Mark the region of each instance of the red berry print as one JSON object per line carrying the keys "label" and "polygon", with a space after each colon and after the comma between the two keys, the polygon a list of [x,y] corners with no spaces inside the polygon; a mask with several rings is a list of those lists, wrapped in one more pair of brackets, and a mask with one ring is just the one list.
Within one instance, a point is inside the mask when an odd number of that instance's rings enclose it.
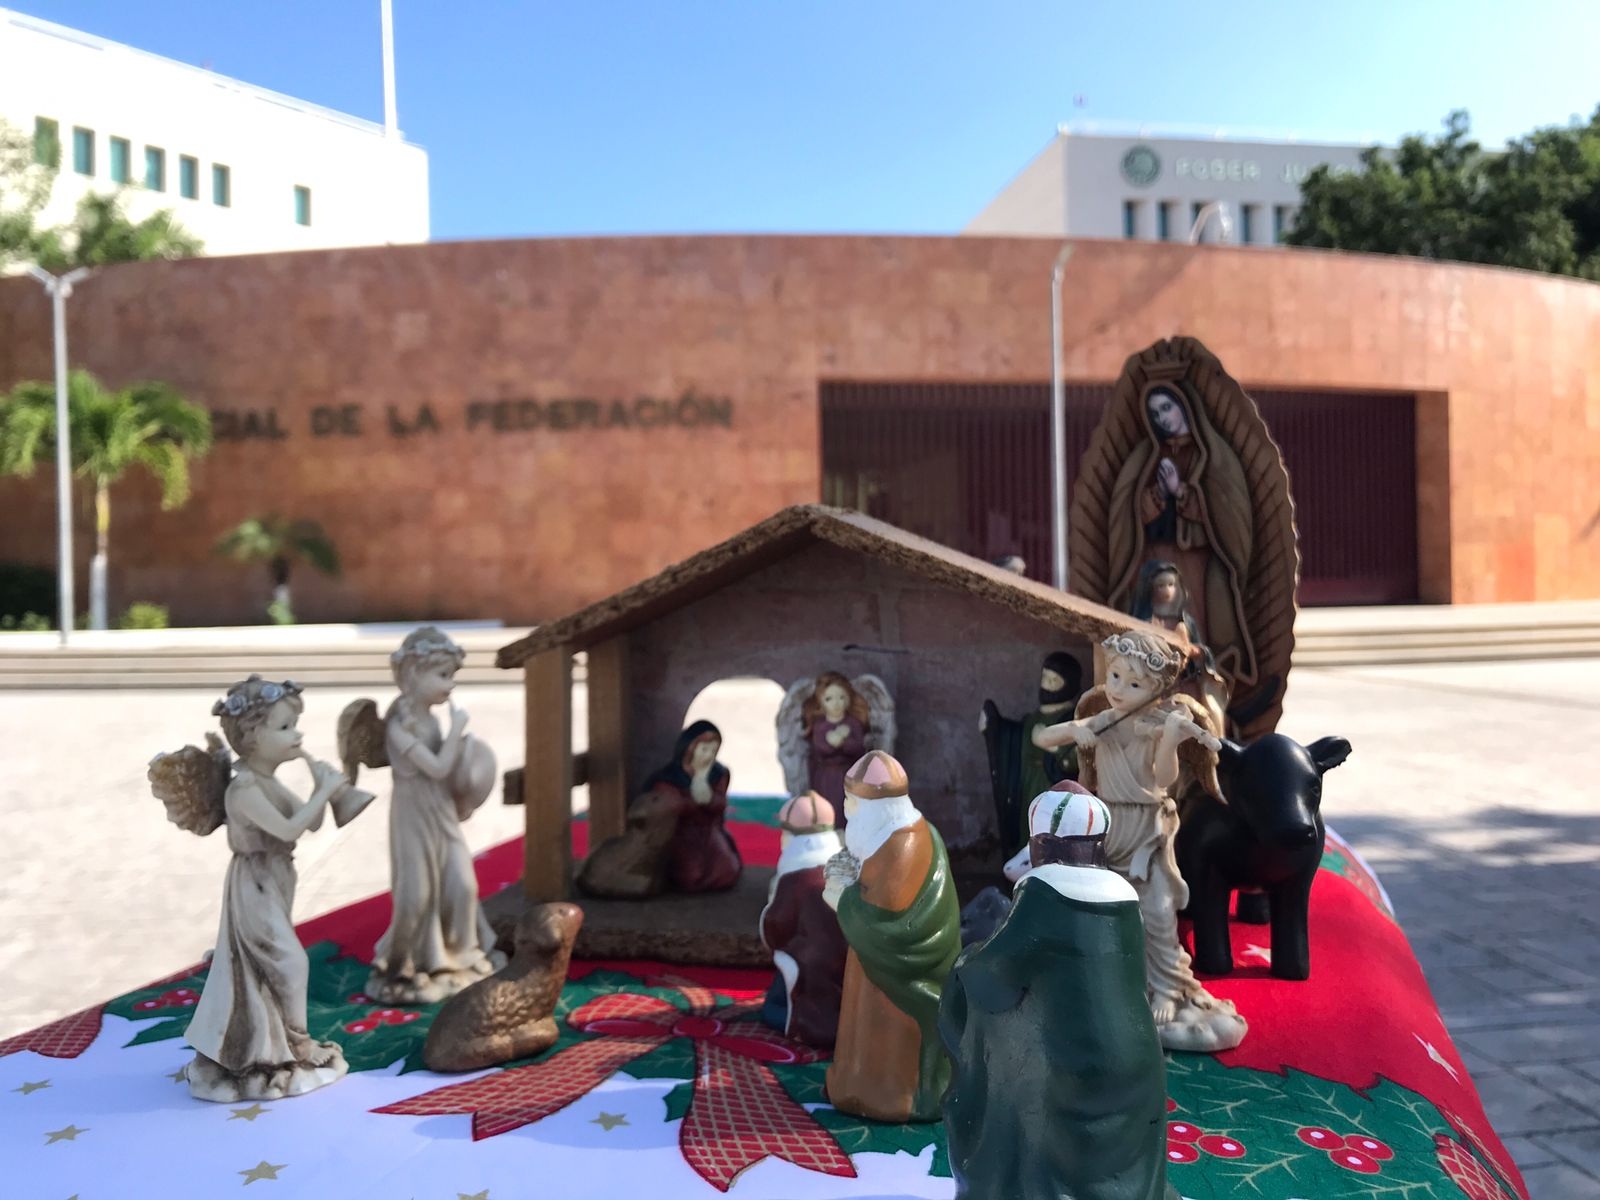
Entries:
{"label": "red berry print", "polygon": [[421,1014],[417,1012],[406,1012],[389,1023],[393,1024],[410,1023],[420,1018]]}
{"label": "red berry print", "polygon": [[1166,1099],[1166,1112],[1169,1114],[1178,1110],[1178,1105],[1176,1101],[1170,1098]]}
{"label": "red berry print", "polygon": [[1188,1122],[1168,1122],[1168,1137],[1169,1141],[1180,1143],[1194,1143],[1202,1137],[1203,1131]]}
{"label": "red berry print", "polygon": [[358,1034],[365,1033],[376,1027],[378,1022],[371,1018],[363,1018],[345,1024],[343,1028],[348,1032]]}
{"label": "red berry print", "polygon": [[1330,1157],[1334,1163],[1346,1169],[1363,1174],[1377,1174],[1381,1169],[1379,1164],[1374,1158],[1349,1149],[1342,1149],[1331,1152]]}
{"label": "red berry print", "polygon": [[369,1004],[373,1001],[371,997],[362,992],[357,992],[348,997],[347,1003],[352,1004]]}
{"label": "red berry print", "polygon": [[1335,1150],[1344,1148],[1346,1143],[1343,1137],[1325,1128],[1319,1127],[1303,1127],[1297,1130],[1297,1137],[1305,1144],[1324,1150]]}
{"label": "red berry print", "polygon": [[147,999],[142,1001],[136,1002],[133,1008],[138,1011],[147,1011],[159,1008],[163,1006],[161,1001],[157,999]]}
{"label": "red berry print", "polygon": [[1213,1156],[1226,1159],[1234,1159],[1244,1157],[1246,1150],[1242,1143],[1222,1135],[1207,1135],[1199,1140],[1198,1145],[1199,1149]]}
{"label": "red berry print", "polygon": [[1191,1145],[1169,1141],[1167,1145],[1167,1158],[1170,1163],[1194,1163],[1200,1158],[1199,1152]]}
{"label": "red berry print", "polygon": [[1394,1157],[1394,1153],[1390,1147],[1381,1141],[1362,1135],[1351,1135],[1345,1139],[1345,1147],[1378,1161],[1388,1161]]}

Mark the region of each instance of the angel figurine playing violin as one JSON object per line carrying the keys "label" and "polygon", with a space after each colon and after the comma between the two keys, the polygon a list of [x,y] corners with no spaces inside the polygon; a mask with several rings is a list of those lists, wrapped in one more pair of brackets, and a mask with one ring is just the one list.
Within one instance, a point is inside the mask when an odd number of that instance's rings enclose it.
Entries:
{"label": "angel figurine playing violin", "polygon": [[[274,683],[254,675],[234,685],[213,710],[238,761],[234,761],[213,732],[204,751],[194,746],[155,758],[147,772],[154,794],[166,804],[169,821],[204,837],[225,823],[233,856],[227,871],[219,929],[207,979],[186,1035],[197,1054],[184,1070],[192,1096],[225,1103],[300,1095],[338,1080],[348,1069],[338,1044],[314,1039],[307,1030],[308,959],[291,921],[295,887],[294,844],[305,831],[318,828],[330,804],[341,827],[374,798],[354,789],[338,767],[311,758],[302,748],[300,687],[292,682]],[[304,803],[276,775],[277,768],[298,757],[310,766],[315,788]]]}
{"label": "angel figurine playing violin", "polygon": [[1231,1003],[1213,998],[1193,976],[1190,957],[1179,940],[1177,913],[1188,904],[1188,889],[1177,868],[1174,849],[1179,820],[1175,796],[1192,783],[1221,798],[1216,773],[1220,731],[1205,704],[1177,692],[1183,660],[1158,639],[1132,630],[1104,639],[1105,682],[1085,694],[1077,705],[1075,719],[1040,730],[1034,737],[1042,748],[1077,745],[1080,765],[1079,782],[1110,806],[1111,824],[1105,847],[1109,867],[1130,880],[1138,894],[1145,935],[1148,998],[1163,1045],[1172,1050],[1217,1051],[1238,1046],[1247,1029]]}
{"label": "angel figurine playing violin", "polygon": [[[505,956],[495,949],[496,935],[481,908],[472,856],[460,826],[489,796],[495,779],[495,757],[482,741],[466,734],[467,714],[449,701],[465,652],[436,627],[414,629],[390,658],[400,693],[382,719],[370,698],[352,702],[339,717],[338,744],[346,772],[354,779],[361,765],[391,768],[394,780],[390,814],[392,923],[376,947],[367,993],[386,1003],[425,1004],[442,1000],[505,964]],[[443,732],[431,709],[449,702],[449,731]]]}

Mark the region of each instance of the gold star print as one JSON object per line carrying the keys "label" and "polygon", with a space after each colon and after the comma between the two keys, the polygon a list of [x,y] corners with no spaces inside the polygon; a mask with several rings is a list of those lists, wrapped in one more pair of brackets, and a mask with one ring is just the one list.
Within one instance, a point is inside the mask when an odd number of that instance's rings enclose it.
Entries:
{"label": "gold star print", "polygon": [[242,1119],[253,1122],[259,1116],[268,1111],[260,1103],[255,1103],[250,1106],[231,1110],[229,1120]]}
{"label": "gold star print", "polygon": [[625,1115],[602,1112],[588,1123],[600,1124],[604,1130],[609,1131],[618,1126],[629,1124]]}
{"label": "gold star print", "polygon": [[75,1140],[77,1136],[89,1130],[70,1125],[58,1131],[47,1131],[47,1145],[63,1140],[70,1141]]}
{"label": "gold star print", "polygon": [[30,1094],[35,1091],[44,1089],[50,1086],[50,1080],[43,1080],[34,1082],[23,1082],[20,1087],[11,1090],[24,1095]]}
{"label": "gold star print", "polygon": [[458,1193],[457,1200],[489,1200],[489,1193],[487,1189],[473,1194]]}
{"label": "gold star print", "polygon": [[167,1076],[174,1081],[181,1083],[186,1081],[186,1066]]}
{"label": "gold star print", "polygon": [[246,1170],[235,1172],[245,1176],[244,1185],[260,1180],[276,1180],[278,1171],[286,1168],[286,1164],[271,1164],[263,1159],[256,1167]]}

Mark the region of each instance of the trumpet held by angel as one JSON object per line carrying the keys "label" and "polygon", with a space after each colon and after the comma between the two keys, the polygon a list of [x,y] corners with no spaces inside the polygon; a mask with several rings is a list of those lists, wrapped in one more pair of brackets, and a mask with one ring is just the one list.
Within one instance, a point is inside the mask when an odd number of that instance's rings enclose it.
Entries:
{"label": "trumpet held by angel", "polygon": [[838,671],[829,671],[796,681],[788,688],[777,715],[778,752],[789,796],[798,796],[814,790],[832,804],[843,828],[844,780],[849,768],[867,752],[876,748],[892,755],[896,734],[895,703],[885,682],[876,675],[864,674],[851,678]]}
{"label": "trumpet held by angel", "polygon": [[[390,824],[392,923],[376,947],[368,993],[385,1002],[426,1004],[441,1000],[503,965],[506,957],[495,949],[496,935],[481,908],[471,853],[460,825],[482,805],[493,789],[496,763],[490,747],[466,732],[468,715],[450,700],[465,652],[438,628],[424,627],[411,632],[390,658],[399,693],[382,718],[373,699],[352,701],[338,719],[338,746],[347,773],[354,780],[361,767],[390,767],[393,779]],[[442,729],[432,710],[447,704],[450,727]]]}
{"label": "trumpet held by angel", "polygon": [[[203,837],[225,826],[233,856],[225,877],[221,918],[209,972],[186,1036],[196,1053],[184,1074],[194,1097],[225,1103],[299,1095],[338,1080],[348,1069],[338,1045],[310,1037],[307,1027],[308,958],[295,932],[291,913],[296,882],[293,848],[302,833],[319,828],[329,806],[338,825],[346,824],[374,798],[356,789],[339,767],[314,759],[303,748],[298,722],[303,709],[300,687],[291,681],[273,682],[254,675],[234,686],[213,708],[229,745],[208,732],[204,749],[193,745],[155,757],[147,772],[153,794],[165,804],[170,822]],[[276,775],[278,768],[298,758],[309,766],[314,789],[304,802]]]}

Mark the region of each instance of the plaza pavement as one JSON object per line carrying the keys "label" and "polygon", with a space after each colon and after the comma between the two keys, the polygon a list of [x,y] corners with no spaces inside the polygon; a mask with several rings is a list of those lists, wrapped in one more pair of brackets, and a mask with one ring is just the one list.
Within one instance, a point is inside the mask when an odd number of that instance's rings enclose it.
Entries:
{"label": "plaza pavement", "polygon": [[[1496,1127],[1525,1172],[1534,1200],[1600,1196],[1600,783],[1594,757],[1600,738],[1600,660],[1295,671],[1282,730],[1305,741],[1336,732],[1353,741],[1353,757],[1327,779],[1325,813],[1379,872]],[[146,786],[145,767],[154,753],[201,741],[217,691],[0,692],[0,721],[8,746],[0,790],[6,832],[0,850],[0,1038],[137,986],[198,959],[214,937],[227,850],[222,835],[200,840],[171,826]],[[386,772],[373,772],[380,801],[344,831],[328,825],[300,842],[297,918],[302,919],[387,888]],[[781,694],[774,683],[717,684],[690,710],[723,726],[736,791],[780,792],[772,721]],[[521,762],[522,688],[509,684],[462,686],[457,698],[506,766]],[[332,760],[336,714],[358,691],[308,691],[308,749]],[[520,833],[522,815],[493,797],[467,825],[475,851]],[[585,740],[581,699],[574,716],[576,743]],[[284,778],[303,785],[294,766]]]}

